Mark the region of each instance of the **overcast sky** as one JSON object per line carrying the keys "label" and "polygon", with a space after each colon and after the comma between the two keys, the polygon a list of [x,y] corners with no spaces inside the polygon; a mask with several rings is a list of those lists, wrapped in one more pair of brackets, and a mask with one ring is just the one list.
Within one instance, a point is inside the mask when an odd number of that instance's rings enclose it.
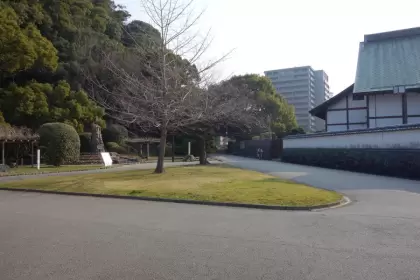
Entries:
{"label": "overcast sky", "polygon": [[[207,56],[216,58],[232,49],[236,49],[227,61],[217,67],[217,71],[222,78],[233,74],[256,73],[263,74],[264,70],[269,70],[289,67],[309,65],[317,70],[322,69],[329,75],[331,90],[336,94],[354,82],[355,73],[359,43],[365,34],[415,27],[420,27],[420,0],[355,0],[349,1],[333,0],[197,0],[195,5],[199,9],[206,8],[205,15],[200,23],[200,27],[205,31],[210,28],[214,41]],[[118,4],[124,5],[131,14],[133,19],[147,21],[140,7],[139,0],[113,0]]]}

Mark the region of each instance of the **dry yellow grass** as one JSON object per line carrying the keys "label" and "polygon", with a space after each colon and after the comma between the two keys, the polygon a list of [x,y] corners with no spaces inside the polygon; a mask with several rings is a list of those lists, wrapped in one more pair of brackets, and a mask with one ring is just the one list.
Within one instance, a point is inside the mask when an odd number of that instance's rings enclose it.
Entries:
{"label": "dry yellow grass", "polygon": [[335,202],[341,200],[341,195],[335,192],[319,189],[288,181],[281,180],[275,177],[257,172],[223,166],[185,166],[168,168],[164,174],[153,174],[151,170],[140,170],[57,177],[49,177],[38,179],[13,182],[2,184],[2,187],[48,190],[71,192],[78,192],[123,195],[195,200],[244,203],[289,206],[311,206]]}

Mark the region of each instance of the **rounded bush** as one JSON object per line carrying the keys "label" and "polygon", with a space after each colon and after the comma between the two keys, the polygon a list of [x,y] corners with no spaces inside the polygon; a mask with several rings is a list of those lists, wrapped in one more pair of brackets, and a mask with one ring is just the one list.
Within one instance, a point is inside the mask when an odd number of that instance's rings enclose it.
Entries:
{"label": "rounded bush", "polygon": [[120,154],[125,154],[127,153],[127,149],[126,148],[119,145],[118,143],[114,142],[107,142],[106,145],[107,151],[110,152],[114,152]]}
{"label": "rounded bush", "polygon": [[128,137],[128,131],[125,127],[120,125],[114,124],[102,130],[102,136],[104,143],[110,142],[114,142],[120,144],[120,145],[124,143],[125,139],[129,138]]}
{"label": "rounded bush", "polygon": [[79,162],[80,150],[80,139],[78,134],[76,130],[72,126],[62,123],[46,123],[40,127],[38,132],[40,137],[40,146],[44,149],[45,153],[45,158],[47,163],[55,166],[59,166],[64,164],[75,163]]}

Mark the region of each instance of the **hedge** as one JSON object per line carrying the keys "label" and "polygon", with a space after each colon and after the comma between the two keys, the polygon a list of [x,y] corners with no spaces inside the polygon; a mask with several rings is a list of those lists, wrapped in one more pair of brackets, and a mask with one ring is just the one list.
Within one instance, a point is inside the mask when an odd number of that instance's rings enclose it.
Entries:
{"label": "hedge", "polygon": [[55,166],[59,166],[65,164],[73,163],[77,163],[79,159],[80,153],[80,141],[79,136],[75,129],[71,126],[63,123],[46,123],[40,127],[38,132],[40,136],[40,145],[45,151],[45,158],[47,163]]}
{"label": "hedge", "polygon": [[107,149],[108,152],[114,152],[120,154],[127,154],[127,149],[124,147],[115,142],[107,142],[105,145]]}
{"label": "hedge", "polygon": [[290,148],[283,150],[282,157],[283,162],[299,164],[344,170],[381,175],[407,178],[414,179],[420,179],[420,150],[412,149],[356,149],[334,148]]}
{"label": "hedge", "polygon": [[128,130],[123,126],[116,124],[114,124],[102,130],[102,135],[104,144],[105,143],[110,142],[114,142],[120,144],[121,146],[128,137]]}

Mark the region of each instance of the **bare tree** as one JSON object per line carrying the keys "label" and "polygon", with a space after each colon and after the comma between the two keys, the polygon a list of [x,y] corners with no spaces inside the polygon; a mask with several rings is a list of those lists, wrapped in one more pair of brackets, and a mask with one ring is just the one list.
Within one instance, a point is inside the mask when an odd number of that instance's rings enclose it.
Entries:
{"label": "bare tree", "polygon": [[[218,63],[223,60],[224,56],[216,60],[204,64],[201,59],[211,42],[208,31],[203,37],[194,29],[203,13],[194,14],[193,7],[194,0],[186,2],[179,0],[139,0],[144,10],[161,35],[159,39],[153,38],[140,42],[136,42],[135,47],[125,52],[105,52],[100,56],[99,67],[104,70],[104,75],[100,78],[93,76],[89,76],[91,96],[114,118],[123,123],[136,126],[149,133],[155,133],[160,135],[160,146],[158,160],[155,172],[160,173],[164,171],[164,160],[166,141],[168,133],[175,133],[193,127],[220,124],[238,124],[247,126],[258,123],[257,113],[254,107],[250,105],[251,100],[238,89],[231,87],[209,87],[208,71]],[[110,77],[115,84],[109,85],[103,76]]]}
{"label": "bare tree", "polygon": [[198,139],[199,145],[199,152],[200,164],[207,164],[206,141],[217,135],[226,135],[226,132],[232,128],[243,133],[249,133],[255,130],[266,129],[268,124],[265,122],[264,113],[260,108],[253,97],[255,93],[245,86],[236,86],[229,83],[222,82],[217,84],[212,85],[207,88],[205,96],[202,106],[203,117],[201,121],[190,126],[180,129],[181,133],[194,136]]}

